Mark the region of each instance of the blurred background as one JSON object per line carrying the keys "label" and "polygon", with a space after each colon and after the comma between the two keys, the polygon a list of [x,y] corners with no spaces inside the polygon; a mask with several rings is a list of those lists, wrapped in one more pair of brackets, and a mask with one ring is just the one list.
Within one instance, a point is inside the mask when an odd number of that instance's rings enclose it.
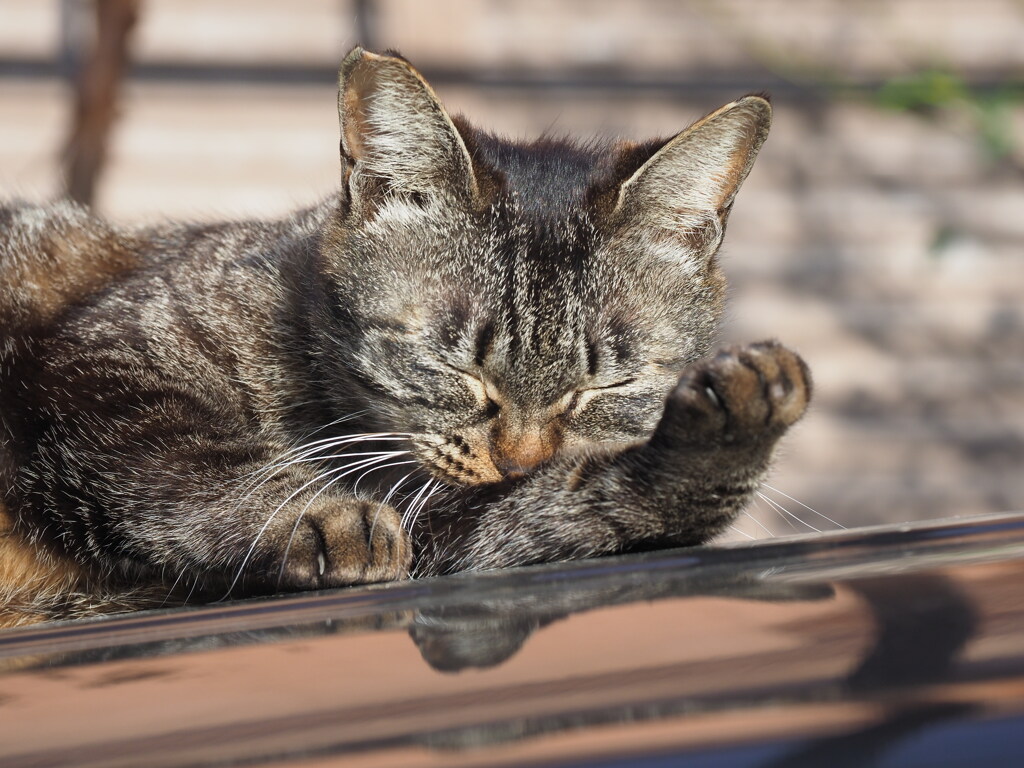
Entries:
{"label": "blurred background", "polygon": [[357,42],[371,49],[397,48],[424,72],[451,111],[465,113],[483,127],[511,136],[612,134],[636,138],[673,134],[701,115],[749,91],[770,91],[776,108],[773,131],[735,207],[722,257],[734,293],[724,341],[777,337],[804,353],[816,377],[814,410],[788,439],[765,495],[729,536],[739,540],[806,530],[1024,509],[1024,3],[1020,0],[635,0],[625,3],[608,0],[431,0],[247,0],[0,0],[0,196],[45,200],[68,192],[115,221],[275,216],[331,193],[338,183],[335,77],[340,58]]}

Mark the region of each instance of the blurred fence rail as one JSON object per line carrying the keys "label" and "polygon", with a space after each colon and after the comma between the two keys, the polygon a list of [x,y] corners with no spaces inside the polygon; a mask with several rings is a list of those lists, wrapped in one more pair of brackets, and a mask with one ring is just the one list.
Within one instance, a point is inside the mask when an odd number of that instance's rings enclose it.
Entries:
{"label": "blurred fence rail", "polygon": [[[412,56],[433,78],[471,84],[632,86],[677,90],[690,85],[702,90],[717,82],[727,85],[754,77],[797,93],[828,87],[872,88],[889,77],[941,65],[980,85],[995,86],[1024,69],[1024,14],[1017,0],[924,0],[837,2],[830,0],[639,0],[630,3],[596,0],[472,2],[468,0],[300,0],[290,3],[250,0],[243,6],[224,0],[145,0],[134,46],[132,76],[141,79],[227,80],[332,83],[340,52],[357,42],[371,48],[396,48]],[[0,75],[53,76],[74,62],[91,31],[84,19],[93,3],[86,0],[4,0],[5,23],[0,26]]]}

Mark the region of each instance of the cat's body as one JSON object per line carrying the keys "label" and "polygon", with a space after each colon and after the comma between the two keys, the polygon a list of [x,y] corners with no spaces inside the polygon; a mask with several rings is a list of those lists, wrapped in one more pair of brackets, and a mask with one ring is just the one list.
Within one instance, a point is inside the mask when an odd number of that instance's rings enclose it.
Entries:
{"label": "cat's body", "polygon": [[779,435],[805,411],[810,382],[800,358],[774,343],[735,348],[708,361],[725,285],[715,258],[733,198],[767,132],[771,109],[759,96],[732,103],[667,142],[581,146],[563,142],[507,143],[450,120],[418,74],[403,59],[355,51],[347,58],[341,74],[343,185],[340,195],[281,221],[117,231],[68,204],[0,207],[0,480],[8,532],[0,538],[0,591],[21,614],[54,615],[78,601],[89,610],[143,603],[171,593],[201,597],[309,588],[556,560],[704,541],[727,526],[757,486]]}

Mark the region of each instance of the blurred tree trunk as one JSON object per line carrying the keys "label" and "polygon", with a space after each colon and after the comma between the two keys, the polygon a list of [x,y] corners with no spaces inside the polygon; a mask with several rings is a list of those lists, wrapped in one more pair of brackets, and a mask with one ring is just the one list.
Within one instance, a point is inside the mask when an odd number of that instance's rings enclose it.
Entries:
{"label": "blurred tree trunk", "polygon": [[75,107],[70,135],[64,151],[65,192],[68,197],[86,205],[92,205],[99,175],[106,157],[108,136],[117,112],[117,102],[121,81],[127,65],[129,36],[138,18],[140,0],[94,0],[96,32],[92,49],[75,81]]}

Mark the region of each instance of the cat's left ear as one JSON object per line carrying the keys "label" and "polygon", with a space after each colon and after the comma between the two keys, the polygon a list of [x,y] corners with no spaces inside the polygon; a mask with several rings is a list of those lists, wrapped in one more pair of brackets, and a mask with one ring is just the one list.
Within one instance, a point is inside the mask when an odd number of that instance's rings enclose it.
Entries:
{"label": "cat's left ear", "polygon": [[690,253],[709,256],[718,249],[735,195],[752,167],[755,158],[769,131],[771,120],[771,106],[765,97],[751,95],[727,105],[705,117],[664,144],[619,189],[616,211],[633,225],[637,225],[657,236],[677,237]]}
{"label": "cat's left ear", "polygon": [[340,69],[338,106],[341,129],[341,150],[344,176],[350,193],[355,199],[373,198],[393,194],[416,196],[444,191],[475,198],[477,191],[470,157],[461,135],[424,78],[402,57],[395,55],[378,55],[356,47],[345,59]]}

